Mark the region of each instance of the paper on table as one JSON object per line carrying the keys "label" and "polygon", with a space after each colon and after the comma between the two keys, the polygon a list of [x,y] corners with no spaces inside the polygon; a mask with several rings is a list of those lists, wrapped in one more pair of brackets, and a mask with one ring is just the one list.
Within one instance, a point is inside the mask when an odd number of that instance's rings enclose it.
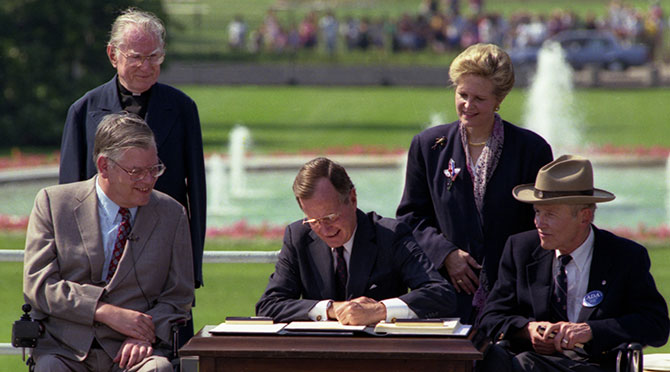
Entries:
{"label": "paper on table", "polygon": [[247,325],[252,324],[274,324],[273,318],[269,317],[256,316],[246,317],[227,316],[224,323],[231,324],[245,324]]}
{"label": "paper on table", "polygon": [[463,336],[467,336],[471,328],[471,325],[464,325],[456,320],[449,320],[431,327],[423,325],[417,326],[413,326],[396,323],[382,321],[378,323],[374,330],[377,333],[393,334],[416,335],[440,335]]}
{"label": "paper on table", "polygon": [[412,328],[421,327],[431,328],[448,329],[454,329],[461,326],[461,324],[458,319],[403,319],[401,320],[396,320],[394,323],[396,327],[408,327]]}
{"label": "paper on table", "polygon": [[317,331],[363,331],[366,326],[362,325],[363,326],[344,325],[336,321],[294,321],[286,325],[285,330],[297,331],[300,330],[310,331],[308,330]]}
{"label": "paper on table", "polygon": [[235,333],[239,334],[243,333],[256,334],[270,334],[277,333],[283,329],[288,323],[262,324],[240,324],[222,323],[217,326],[208,332],[215,334],[220,333]]}

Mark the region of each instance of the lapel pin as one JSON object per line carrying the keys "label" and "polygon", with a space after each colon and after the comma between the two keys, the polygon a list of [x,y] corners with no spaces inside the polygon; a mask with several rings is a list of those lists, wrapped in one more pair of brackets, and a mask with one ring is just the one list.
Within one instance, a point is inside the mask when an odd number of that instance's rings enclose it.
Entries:
{"label": "lapel pin", "polygon": [[601,283],[602,286],[606,285],[606,280],[603,280]]}
{"label": "lapel pin", "polygon": [[585,307],[594,307],[598,305],[602,302],[604,296],[602,292],[598,290],[594,290],[586,294],[583,299],[582,305]]}
{"label": "lapel pin", "polygon": [[451,158],[449,162],[448,168],[443,171],[444,174],[447,178],[447,190],[450,190],[453,184],[461,170],[461,168],[456,168],[455,165],[455,161]]}

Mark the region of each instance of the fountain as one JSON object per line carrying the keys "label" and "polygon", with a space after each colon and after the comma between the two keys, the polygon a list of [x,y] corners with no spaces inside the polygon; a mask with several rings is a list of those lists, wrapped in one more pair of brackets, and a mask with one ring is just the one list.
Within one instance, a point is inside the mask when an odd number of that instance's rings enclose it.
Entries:
{"label": "fountain", "polygon": [[249,194],[246,187],[245,150],[250,145],[251,139],[251,135],[249,130],[247,127],[240,125],[235,125],[231,132],[229,141],[230,171],[230,192],[232,196],[237,197],[247,196]]}
{"label": "fountain", "polygon": [[649,227],[657,226],[663,222],[670,220],[670,196],[667,197],[667,204],[660,202],[664,194],[670,194],[670,181],[664,181],[670,174],[670,163],[665,168],[640,166],[634,162],[622,162],[616,159],[604,159],[594,154],[584,154],[584,142],[580,135],[584,118],[579,114],[581,110],[574,98],[573,79],[573,71],[564,58],[564,52],[559,43],[548,41],[543,46],[538,55],[537,70],[529,90],[523,120],[525,127],[541,135],[552,147],[555,158],[565,153],[580,154],[590,158],[594,164],[594,182],[596,186],[613,192],[617,196],[613,202],[599,205],[599,211],[596,215],[596,224],[602,227],[609,228],[620,226],[628,227],[641,225]]}
{"label": "fountain", "polygon": [[239,208],[234,205],[230,198],[238,198],[247,196],[251,193],[247,190],[246,179],[246,166],[245,151],[250,142],[250,131],[245,127],[240,125],[236,125],[231,132],[229,139],[229,161],[227,165],[220,154],[213,154],[207,161],[208,214],[215,216],[221,216],[239,213]]}
{"label": "fountain", "polygon": [[432,127],[446,123],[443,113],[432,113],[430,116],[430,121],[428,127]]}
{"label": "fountain", "polygon": [[537,71],[533,77],[525,110],[523,121],[525,127],[541,135],[552,147],[556,156],[568,152],[575,153],[577,146],[582,144],[580,129],[583,118],[579,115],[575,106],[573,90],[573,72],[569,64],[565,61],[564,52],[559,44],[549,40],[543,46],[538,55]]}
{"label": "fountain", "polygon": [[228,189],[228,185],[226,167],[222,157],[218,154],[214,154],[207,160],[207,190],[208,196],[207,198],[208,204],[207,208],[210,215],[223,215],[231,206]]}

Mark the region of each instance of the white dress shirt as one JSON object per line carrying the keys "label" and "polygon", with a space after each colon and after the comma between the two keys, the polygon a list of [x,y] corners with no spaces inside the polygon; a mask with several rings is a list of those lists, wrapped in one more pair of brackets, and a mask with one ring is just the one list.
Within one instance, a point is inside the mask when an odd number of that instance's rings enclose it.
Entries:
{"label": "white dress shirt", "polygon": [[[99,185],[97,175],[96,178],[96,191],[98,202],[98,213],[105,259],[102,274],[101,280],[106,281],[113,252],[122,218],[118,212],[120,207],[107,196]],[[132,227],[138,208],[134,207],[129,209],[131,215],[129,219]]]}
{"label": "white dress shirt", "polygon": [[[588,237],[578,248],[571,253],[572,259],[566,266],[567,284],[567,314],[569,322],[578,322],[582,306],[583,299],[588,289],[589,275],[593,252],[594,233],[592,228],[590,228]],[[556,250],[552,269],[554,278],[557,277],[560,267],[560,262],[557,258],[561,255],[560,251]]]}
{"label": "white dress shirt", "polygon": [[[415,312],[411,310],[405,302],[398,298],[393,298],[380,301],[386,308],[386,321],[391,321],[394,319],[418,318]],[[328,299],[319,302],[309,311],[308,316],[311,320],[318,321],[329,321],[327,313],[328,305],[332,300]],[[356,227],[350,239],[343,244],[344,252],[344,259],[348,268],[350,267],[350,260],[354,239],[358,227]],[[337,259],[337,254],[335,248],[331,247],[331,253],[333,257],[333,270],[336,271]],[[347,274],[350,275],[350,270],[348,269]]]}

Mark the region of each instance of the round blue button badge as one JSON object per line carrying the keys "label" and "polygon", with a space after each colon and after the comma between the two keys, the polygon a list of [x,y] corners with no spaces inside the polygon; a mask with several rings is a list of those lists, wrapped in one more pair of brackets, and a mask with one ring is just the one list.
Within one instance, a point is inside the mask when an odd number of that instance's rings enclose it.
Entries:
{"label": "round blue button badge", "polygon": [[594,290],[586,294],[583,299],[582,305],[585,307],[594,307],[601,303],[603,299],[604,296],[602,292],[598,290]]}

